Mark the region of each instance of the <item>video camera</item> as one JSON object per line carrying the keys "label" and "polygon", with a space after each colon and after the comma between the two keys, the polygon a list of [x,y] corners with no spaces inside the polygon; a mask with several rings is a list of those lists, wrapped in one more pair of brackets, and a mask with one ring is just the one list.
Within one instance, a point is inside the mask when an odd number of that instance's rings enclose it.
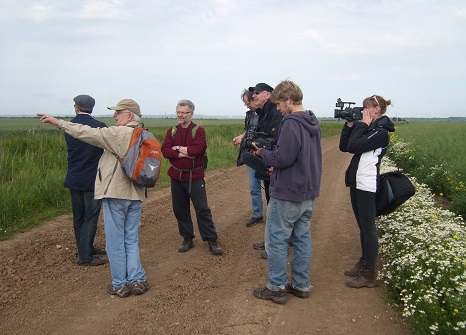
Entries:
{"label": "video camera", "polygon": [[256,178],[263,180],[269,180],[269,177],[266,165],[261,157],[255,155],[251,152],[256,151],[256,149],[252,144],[253,142],[256,143],[257,147],[263,148],[271,151],[275,150],[277,139],[269,137],[268,138],[269,134],[262,132],[248,132],[242,140],[237,161],[238,166],[245,164],[252,168],[256,171]]}
{"label": "video camera", "polygon": [[[350,106],[355,104],[355,102],[343,102],[339,97],[335,106],[340,108],[339,109],[335,109],[334,116],[334,118],[344,119],[348,121],[361,120],[362,118],[362,111],[365,109],[362,107],[352,107]],[[346,107],[345,109],[345,105],[349,105]]]}

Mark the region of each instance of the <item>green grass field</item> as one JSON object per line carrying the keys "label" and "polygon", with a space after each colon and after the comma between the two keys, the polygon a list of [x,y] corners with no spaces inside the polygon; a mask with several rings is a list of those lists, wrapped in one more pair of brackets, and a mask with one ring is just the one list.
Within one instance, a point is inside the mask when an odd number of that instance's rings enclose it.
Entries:
{"label": "green grass field", "polygon": [[[54,216],[71,211],[68,191],[63,186],[67,167],[66,154],[67,149],[62,133],[52,126],[43,124],[36,118],[0,118],[0,239],[8,238],[16,232],[24,230]],[[407,144],[396,158],[398,165],[417,177],[419,181],[426,183],[435,192],[452,199],[452,208],[455,212],[464,216],[466,209],[465,173],[466,165],[462,155],[462,148],[466,140],[466,123],[444,123],[412,122],[408,124],[398,124],[392,143],[391,148],[395,148],[400,140]],[[244,123],[243,119],[193,119],[196,123],[205,127],[208,141],[209,170],[235,166],[238,150],[230,143],[233,137],[243,132]],[[176,124],[176,119],[144,119],[145,126],[149,128],[159,140],[163,141],[167,129]],[[339,135],[343,122],[331,121],[321,122],[323,137]],[[161,175],[157,188],[168,187],[169,181],[166,172],[169,164],[163,161]],[[114,125],[113,118],[103,118],[107,125]]]}
{"label": "green grass field", "polygon": [[397,126],[392,141],[392,149],[396,151],[396,155],[388,153],[392,159],[402,168],[416,177],[421,182],[426,184],[434,192],[451,200],[451,210],[465,217],[466,211],[466,161],[463,154],[466,141],[466,122],[413,122]]}
{"label": "green grass field", "polygon": [[[38,118],[0,118],[0,239],[5,239],[17,232],[25,230],[55,216],[71,211],[68,191],[63,185],[67,167],[67,150],[63,134],[56,128],[40,122]],[[235,166],[239,148],[232,146],[232,139],[244,131],[244,120],[240,119],[233,120],[193,119],[194,122],[205,127],[207,136],[209,163],[208,170]],[[167,129],[178,123],[175,119],[143,119],[145,126],[150,129],[161,143],[164,139]],[[335,122],[322,122],[323,138],[339,134],[342,125]],[[169,179],[166,174],[169,164],[165,159],[162,165],[160,180],[155,188],[159,189],[169,186]],[[110,118],[102,119],[108,126],[114,125],[114,120]]]}

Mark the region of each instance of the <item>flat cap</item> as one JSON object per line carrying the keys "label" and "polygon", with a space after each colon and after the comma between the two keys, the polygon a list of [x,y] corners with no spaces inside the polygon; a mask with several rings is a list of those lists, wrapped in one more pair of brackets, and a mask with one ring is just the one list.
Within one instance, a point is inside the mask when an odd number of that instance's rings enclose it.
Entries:
{"label": "flat cap", "polygon": [[77,106],[78,106],[82,109],[90,111],[94,108],[95,104],[95,99],[88,95],[77,95],[73,100]]}

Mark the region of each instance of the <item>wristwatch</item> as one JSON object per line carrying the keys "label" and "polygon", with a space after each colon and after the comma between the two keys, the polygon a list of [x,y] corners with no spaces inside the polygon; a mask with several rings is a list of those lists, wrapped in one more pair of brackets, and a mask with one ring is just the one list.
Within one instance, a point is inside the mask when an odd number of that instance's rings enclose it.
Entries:
{"label": "wristwatch", "polygon": [[180,152],[178,151],[180,151],[180,146],[176,146],[176,151]]}

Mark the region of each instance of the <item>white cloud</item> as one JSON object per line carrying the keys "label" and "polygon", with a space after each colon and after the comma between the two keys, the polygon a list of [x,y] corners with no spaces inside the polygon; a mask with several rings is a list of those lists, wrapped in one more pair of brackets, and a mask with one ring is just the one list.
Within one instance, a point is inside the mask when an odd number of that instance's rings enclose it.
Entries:
{"label": "white cloud", "polygon": [[37,4],[38,5],[34,5],[31,7],[26,9],[25,14],[26,16],[34,21],[38,22],[42,22],[46,21],[52,17],[53,17],[54,13],[54,8],[53,6],[49,6]]}
{"label": "white cloud", "polygon": [[118,6],[123,2],[118,0],[110,1],[99,0],[95,1],[86,1],[82,9],[76,13],[80,19],[92,18],[109,19],[116,19],[114,20],[124,19],[123,15]]}

